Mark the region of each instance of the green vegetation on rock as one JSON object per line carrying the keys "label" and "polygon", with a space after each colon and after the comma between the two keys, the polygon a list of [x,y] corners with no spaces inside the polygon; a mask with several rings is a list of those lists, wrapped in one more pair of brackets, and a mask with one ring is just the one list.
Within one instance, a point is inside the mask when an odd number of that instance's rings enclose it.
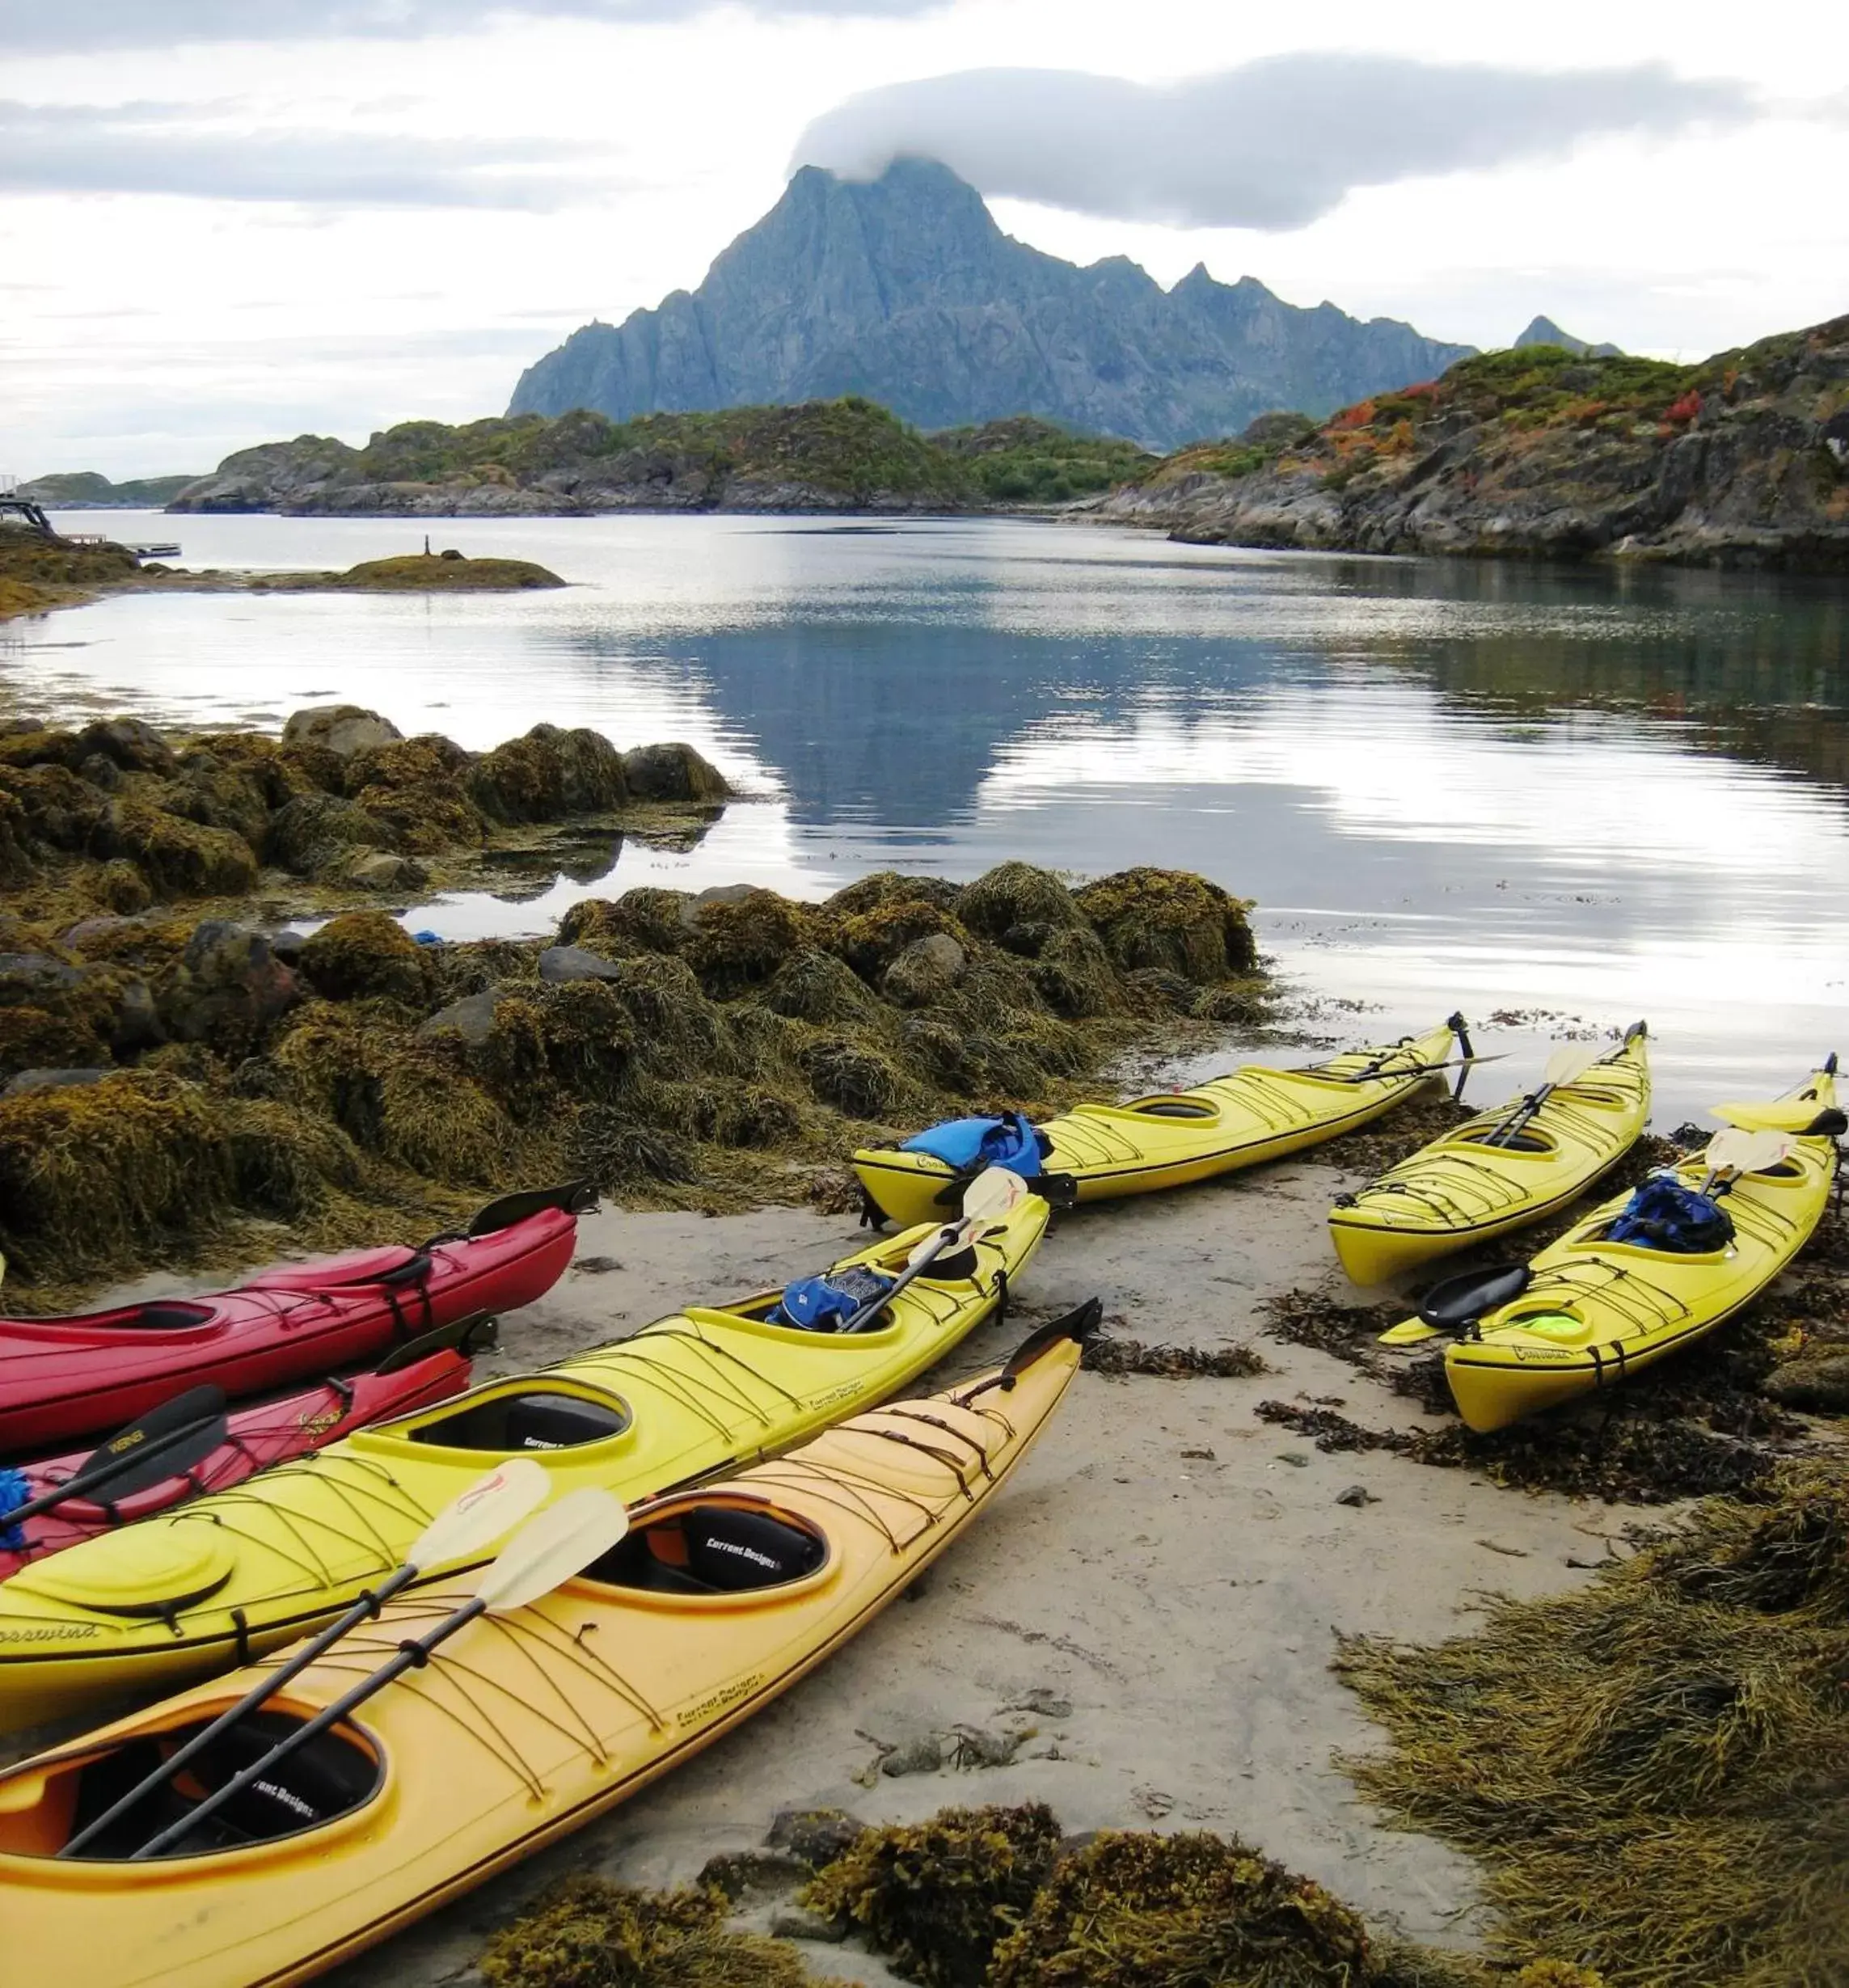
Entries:
{"label": "green vegetation on rock", "polygon": [[161,509],[197,478],[188,474],[115,482],[95,471],[53,473],[40,476],[21,486],[20,494],[49,508],[103,508]]}
{"label": "green vegetation on rock", "polygon": [[932,445],[965,463],[981,496],[996,504],[1057,504],[1105,491],[1150,467],[1157,458],[1138,445],[1119,438],[1080,434],[1032,416],[1020,416],[981,425],[942,431],[929,437]]}

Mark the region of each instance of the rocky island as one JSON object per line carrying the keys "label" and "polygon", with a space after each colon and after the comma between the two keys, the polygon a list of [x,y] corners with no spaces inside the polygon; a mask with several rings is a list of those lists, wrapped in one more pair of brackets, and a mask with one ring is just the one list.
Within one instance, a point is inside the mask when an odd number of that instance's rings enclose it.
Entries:
{"label": "rocky island", "polygon": [[1592,555],[1828,572],[1849,570],[1849,316],[1685,366],[1543,344],[1460,361],[1436,380],[1360,401],[1323,423],[1266,416],[1239,441],[1181,450],[1099,507],[1101,518],[1160,528],[1190,542],[1319,550],[1578,559]]}

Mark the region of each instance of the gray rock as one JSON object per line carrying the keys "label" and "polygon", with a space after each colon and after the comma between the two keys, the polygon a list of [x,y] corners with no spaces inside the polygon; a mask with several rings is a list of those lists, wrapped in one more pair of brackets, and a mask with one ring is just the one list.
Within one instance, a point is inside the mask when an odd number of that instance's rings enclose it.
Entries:
{"label": "gray rock", "polygon": [[716,802],[728,799],[732,791],[724,776],[691,746],[682,742],[664,742],[635,748],[622,755],[623,772],[631,796],[639,800],[661,802]]}
{"label": "gray rock", "polygon": [[960,944],[946,933],[931,933],[915,941],[900,953],[888,969],[881,984],[887,996],[901,1006],[918,1008],[941,998],[962,979],[967,969],[967,956]]}
{"label": "gray rock", "polygon": [[420,1040],[428,1040],[443,1032],[454,1032],[471,1048],[483,1045],[492,1029],[496,1010],[504,995],[501,989],[490,988],[465,996],[437,1011],[421,1025],[417,1032]]}
{"label": "gray rock", "polygon": [[298,964],[302,948],[306,942],[305,935],[292,929],[285,929],[268,935],[272,951],[277,958],[292,967]]}
{"label": "gray rock", "polygon": [[773,1914],[769,1923],[769,1932],[773,1938],[836,1945],[846,1940],[851,1927],[846,1918],[834,1919],[800,1906],[783,1906]]}
{"label": "gray rock", "polygon": [[990,1768],[1009,1765],[1029,1734],[1027,1731],[995,1731],[976,1727],[958,1726],[952,1735],[952,1763],[960,1768]]}
{"label": "gray rock", "polygon": [[865,1830],[866,1824],[851,1813],[836,1809],[784,1809],[777,1812],[766,1839],[769,1847],[783,1851],[817,1870],[844,1854]]}
{"label": "gray rock", "polygon": [[132,976],[120,981],[120,998],[110,1031],[111,1047],[119,1055],[128,1055],[158,1045],[167,1039],[167,1032],[159,1013],[155,995],[145,980]]}
{"label": "gray rock", "polygon": [[285,746],[319,746],[344,759],[365,749],[397,741],[403,736],[390,721],[367,708],[349,704],[306,707],[291,715],[283,728],[282,744]]}
{"label": "gray rock", "polygon": [[81,762],[77,769],[79,777],[91,785],[104,791],[113,792],[119,791],[124,783],[123,770],[116,761],[99,753],[91,754]]}
{"label": "gray rock", "polygon": [[11,1099],[46,1090],[93,1084],[116,1073],[109,1068],[31,1069],[16,1074],[0,1090],[0,1100]]}
{"label": "gray rock", "polygon": [[146,922],[142,918],[124,915],[98,915],[79,920],[62,931],[58,935],[59,943],[81,952],[89,946]]}
{"label": "gray rock", "polygon": [[943,1766],[944,1750],[942,1737],[935,1733],[927,1733],[901,1744],[884,1753],[879,1762],[880,1773],[889,1778],[897,1778],[917,1773],[937,1772]]}
{"label": "gray rock", "polygon": [[1800,1357],[1776,1368],[1762,1383],[1763,1393],[1786,1407],[1810,1412],[1834,1416],[1849,1415],[1849,1354],[1836,1353]]}
{"label": "gray rock", "polygon": [[369,854],[356,854],[344,867],[343,873],[347,880],[361,888],[383,893],[421,889],[428,883],[428,872],[424,865],[410,857],[383,851]]}
{"label": "gray rock", "polygon": [[1348,1487],[1338,1495],[1334,1501],[1340,1506],[1358,1509],[1380,1501],[1377,1496],[1359,1484]]}
{"label": "gray rock", "polygon": [[0,1003],[32,1000],[35,996],[67,992],[79,985],[84,971],[40,952],[0,953]]}
{"label": "gray rock", "polygon": [[286,1012],[304,997],[295,971],[277,959],[265,935],[230,920],[208,919],[196,926],[181,957],[162,981],[158,996],[159,1018],[172,1036],[184,1041],[245,1041]]}
{"label": "gray rock", "polygon": [[782,1896],[795,1889],[812,1875],[811,1866],[792,1855],[769,1849],[721,1853],[708,1859],[698,1875],[697,1883],[716,1888],[735,1905]]}
{"label": "gray rock", "polygon": [[568,945],[548,948],[540,954],[538,964],[538,977],[542,981],[554,985],[589,980],[616,981],[623,977],[622,969],[616,964],[584,948]]}
{"label": "gray rock", "polygon": [[173,750],[158,731],[146,721],[132,717],[120,716],[93,722],[78,735],[77,749],[81,758],[99,754],[120,769],[171,775],[178,764]]}

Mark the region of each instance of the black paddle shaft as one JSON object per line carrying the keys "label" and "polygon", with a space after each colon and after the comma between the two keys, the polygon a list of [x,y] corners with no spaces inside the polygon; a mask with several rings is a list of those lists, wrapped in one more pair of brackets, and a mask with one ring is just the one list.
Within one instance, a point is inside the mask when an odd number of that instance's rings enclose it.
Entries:
{"label": "black paddle shaft", "polygon": [[488,1601],[479,1595],[420,1637],[403,1642],[393,1658],[291,1733],[255,1762],[241,1771],[181,1818],[136,1851],[129,1861],[146,1860],[184,1839],[204,1821],[276,1768],[281,1762],[345,1718],[409,1670],[424,1666],[434,1649],[488,1610]]}

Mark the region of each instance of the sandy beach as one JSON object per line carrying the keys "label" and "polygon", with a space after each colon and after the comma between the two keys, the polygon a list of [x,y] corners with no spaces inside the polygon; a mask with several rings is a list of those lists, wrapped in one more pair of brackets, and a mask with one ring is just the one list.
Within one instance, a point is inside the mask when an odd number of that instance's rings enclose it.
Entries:
{"label": "sandy beach", "polygon": [[[840,1807],[868,1821],[918,1820],[952,1803],[1047,1801],[1068,1828],[1192,1826],[1240,1834],[1378,1919],[1442,1944],[1471,1939],[1472,1870],[1433,1841],[1378,1828],[1330,1758],[1374,1736],[1327,1665],[1336,1631],[1433,1639],[1466,1625],[1478,1589],[1533,1594],[1571,1585],[1622,1522],[1601,1505],[1500,1491],[1480,1479],[1378,1454],[1330,1456],[1253,1416],[1260,1399],[1340,1397],[1345,1413],[1378,1427],[1416,1422],[1416,1410],[1333,1357],[1266,1336],[1260,1303],[1296,1285],[1348,1294],[1323,1226],[1328,1198],[1353,1177],[1310,1159],[1171,1196],[1103,1205],[1064,1218],[1033,1264],[1008,1322],[985,1327],[930,1377],[935,1388],[994,1361],[1036,1321],[1098,1293],[1114,1334],[1188,1348],[1256,1345],[1274,1370],[1243,1379],[1079,1377],[1062,1411],[989,1518],[902,1602],[769,1711],[631,1804],[331,1977],[341,1988],[401,1988],[469,1980],[483,1939],[554,1879],[581,1869],[651,1886],[689,1880],[716,1854],[758,1847],[780,1808]],[[775,1208],[732,1217],[604,1211],[585,1221],[575,1267],[548,1298],[507,1319],[490,1371],[515,1372],[629,1331],[685,1302],[775,1285],[857,1246],[853,1222]],[[879,1773],[881,1750],[966,1730],[998,1736],[1032,1728],[1008,1765]],[[804,1945],[812,1966],[875,1984],[889,1978],[878,1961],[847,1948]],[[1345,1506],[1339,1494],[1358,1484],[1378,1501]]]}

